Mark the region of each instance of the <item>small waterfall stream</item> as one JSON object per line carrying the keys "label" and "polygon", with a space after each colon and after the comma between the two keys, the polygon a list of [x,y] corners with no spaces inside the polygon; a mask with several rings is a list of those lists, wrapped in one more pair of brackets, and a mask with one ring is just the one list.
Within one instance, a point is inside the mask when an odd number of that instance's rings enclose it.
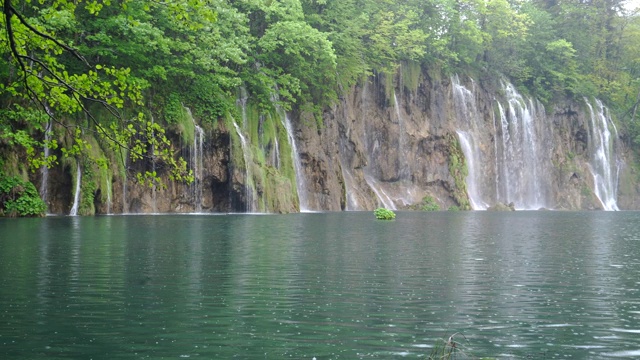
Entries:
{"label": "small waterfall stream", "polygon": [[301,163],[299,154],[297,147],[292,124],[288,114],[284,113],[282,121],[288,135],[288,137],[292,151],[292,156],[296,177],[296,182],[299,201],[300,212],[306,212],[310,211],[305,177],[304,174],[304,170]]}
{"label": "small waterfall stream", "polygon": [[253,181],[252,164],[252,160],[250,146],[246,138],[243,134],[241,129],[237,123],[233,120],[233,125],[239,138],[240,138],[243,155],[245,166],[245,211],[252,213],[257,211],[256,201],[254,194]]}
{"label": "small waterfall stream", "polygon": [[111,214],[112,212],[112,188],[111,179],[109,178],[106,182],[107,200],[106,205],[107,209],[106,210],[106,214]]}
{"label": "small waterfall stream", "polygon": [[304,175],[304,170],[302,165],[297,147],[294,130],[290,118],[286,112],[278,103],[277,96],[274,95],[272,99],[276,112],[279,116],[281,122],[287,133],[287,137],[291,148],[291,155],[295,173],[297,193],[298,194],[299,206],[301,212],[307,212],[312,211],[310,208],[307,190],[306,179]]}
{"label": "small waterfall stream", "polygon": [[[41,167],[41,182],[40,186],[39,193],[43,201],[48,209],[48,190],[49,170],[48,166],[45,165]],[[52,134],[52,120],[48,121],[44,131],[45,138],[43,151],[45,160],[49,158],[50,154],[50,149],[48,145],[51,140]],[[47,111],[49,111],[47,106]]]}
{"label": "small waterfall stream", "polygon": [[[273,160],[273,165],[276,169],[280,169],[281,164],[280,151],[280,147],[277,134],[274,136],[274,143]],[[277,133],[277,130],[275,130],[276,132]]]}
{"label": "small waterfall stream", "polygon": [[[122,157],[123,165],[124,169],[122,173],[122,213],[125,214],[129,213],[128,191],[127,170],[128,156],[123,154]],[[121,154],[124,152],[121,148],[120,152]]]}
{"label": "small waterfall stream", "polygon": [[[153,181],[153,185],[151,189],[152,191],[152,213],[158,213],[157,204],[157,185],[155,179]],[[151,147],[151,153],[152,171],[155,175],[157,171],[156,167],[155,152],[155,146],[152,142]],[[155,123],[155,120],[153,115],[151,115],[151,124]],[[155,134],[153,130],[151,135],[155,137]]]}
{"label": "small waterfall stream", "polygon": [[82,170],[79,162],[77,159],[76,166],[76,181],[75,186],[74,201],[69,214],[71,216],[77,216],[78,214],[79,205],[81,188]]}
{"label": "small waterfall stream", "polygon": [[195,212],[202,212],[203,186],[203,156],[204,134],[204,130],[198,125],[193,117],[190,109],[185,106],[185,109],[194,126],[194,138],[191,150],[191,165],[193,170],[194,180],[192,185],[194,196],[194,208]]}
{"label": "small waterfall stream", "polygon": [[[398,141],[398,146],[403,152],[407,147],[407,131],[406,127],[405,120],[401,113],[401,105],[397,96],[397,94],[394,90],[394,105],[399,128]],[[405,157],[401,156],[398,160],[399,164],[399,180],[405,180],[410,178],[411,172],[411,163],[410,165]]]}
{"label": "small waterfall stream", "polygon": [[[590,139],[589,148],[591,155],[590,169],[594,180],[594,192],[596,196],[600,201],[604,210],[611,211],[615,211],[619,210],[617,203],[617,193],[619,165],[615,155],[615,142],[618,137],[617,129],[611,120],[609,116],[606,108],[600,100],[595,99],[596,110],[586,98],[585,100],[590,112],[590,132],[589,137]],[[610,128],[614,130],[612,136]]]}
{"label": "small waterfall stream", "polygon": [[468,171],[468,174],[466,178],[467,191],[471,207],[474,210],[485,210],[490,206],[482,199],[481,194],[480,181],[479,181],[481,169],[480,168],[481,164],[478,160],[478,153],[477,148],[474,144],[474,140],[471,133],[459,130],[457,132],[459,139],[460,145],[464,154]]}
{"label": "small waterfall stream", "polygon": [[377,182],[371,175],[365,174],[365,180],[368,185],[385,208],[392,210],[397,210],[394,202],[388,194],[381,188]]}

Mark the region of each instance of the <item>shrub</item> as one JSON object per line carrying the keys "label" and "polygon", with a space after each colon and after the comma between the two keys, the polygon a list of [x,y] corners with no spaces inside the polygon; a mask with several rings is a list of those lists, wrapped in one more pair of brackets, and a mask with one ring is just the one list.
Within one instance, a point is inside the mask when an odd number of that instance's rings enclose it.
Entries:
{"label": "shrub", "polygon": [[441,209],[440,208],[435,199],[431,196],[425,196],[422,200],[422,205],[421,210],[426,211],[438,211]]}
{"label": "shrub", "polygon": [[24,181],[18,177],[13,177],[7,176],[0,170],[0,215],[17,216],[43,216],[46,211],[46,206],[40,197],[34,185],[30,182]]}
{"label": "shrub", "polygon": [[374,213],[377,219],[384,220],[391,220],[395,219],[396,215],[393,211],[388,209],[383,208],[379,208],[374,211]]}

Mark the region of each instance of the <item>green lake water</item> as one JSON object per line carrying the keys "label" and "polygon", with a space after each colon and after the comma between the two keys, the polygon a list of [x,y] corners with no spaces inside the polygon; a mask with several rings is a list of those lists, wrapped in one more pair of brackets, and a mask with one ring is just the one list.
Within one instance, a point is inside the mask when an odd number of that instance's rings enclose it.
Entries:
{"label": "green lake water", "polygon": [[504,359],[566,359],[640,358],[640,212],[545,212],[502,213],[480,212],[399,212],[395,221],[377,221],[371,212],[315,213],[280,215],[187,215],[76,217],[50,217],[38,219],[0,219],[0,359],[232,359],[400,359],[423,358],[445,338],[454,333],[460,349],[472,358],[489,357]]}

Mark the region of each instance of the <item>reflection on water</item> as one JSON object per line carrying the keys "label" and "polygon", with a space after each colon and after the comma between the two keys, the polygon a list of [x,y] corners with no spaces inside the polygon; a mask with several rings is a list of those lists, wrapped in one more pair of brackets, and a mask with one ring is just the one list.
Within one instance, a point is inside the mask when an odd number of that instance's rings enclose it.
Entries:
{"label": "reflection on water", "polygon": [[635,212],[602,213],[540,212],[493,213],[481,212],[441,213],[400,213],[394,222],[377,221],[369,212],[281,215],[59,217],[36,219],[0,219],[0,359],[51,358],[243,358],[292,359],[422,358],[447,335],[462,333],[458,340],[469,355],[503,358],[637,358],[640,354],[640,223]]}

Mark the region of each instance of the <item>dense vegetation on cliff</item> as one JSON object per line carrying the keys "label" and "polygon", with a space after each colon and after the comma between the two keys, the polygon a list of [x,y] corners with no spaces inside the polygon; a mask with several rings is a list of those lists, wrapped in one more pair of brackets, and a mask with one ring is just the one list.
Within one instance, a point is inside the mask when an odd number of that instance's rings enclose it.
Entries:
{"label": "dense vegetation on cliff", "polygon": [[[461,71],[480,77],[506,77],[547,104],[564,97],[596,96],[606,101],[630,136],[629,143],[640,142],[640,127],[635,124],[640,96],[640,18],[624,7],[625,1],[460,0],[402,1],[357,0],[274,0],[66,1],[2,0],[0,43],[0,154],[8,167],[25,171],[73,159],[93,164],[93,174],[102,171],[108,163],[153,160],[154,168],[139,175],[139,181],[162,187],[156,168],[170,170],[172,179],[190,182],[194,177],[165,133],[165,128],[179,128],[184,119],[183,105],[189,107],[197,118],[213,124],[227,114],[237,112],[236,102],[240,86],[251,94],[257,108],[271,108],[276,98],[285,109],[295,109],[318,115],[366,75],[402,73],[403,86],[414,88],[417,73],[424,70],[436,77]],[[45,135],[52,120],[66,134],[52,137]],[[97,150],[110,147],[115,157]],[[49,154],[42,150],[46,147],[55,150]],[[26,156],[29,166],[20,164]]]}

